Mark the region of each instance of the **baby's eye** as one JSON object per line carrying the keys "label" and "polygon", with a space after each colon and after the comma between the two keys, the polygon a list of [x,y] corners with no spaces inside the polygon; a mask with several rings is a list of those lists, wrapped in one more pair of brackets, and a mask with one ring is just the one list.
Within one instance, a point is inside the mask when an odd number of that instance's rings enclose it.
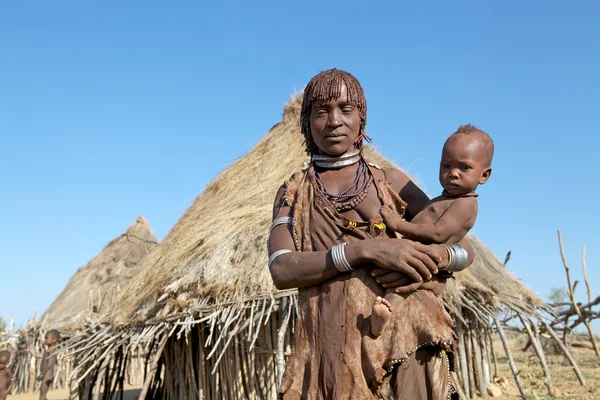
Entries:
{"label": "baby's eye", "polygon": [[464,171],[468,171],[467,170],[471,169],[471,167],[467,165],[464,165],[460,168]]}
{"label": "baby's eye", "polygon": [[441,163],[441,165],[440,163],[441,167],[446,169],[449,168],[449,164],[445,163]]}

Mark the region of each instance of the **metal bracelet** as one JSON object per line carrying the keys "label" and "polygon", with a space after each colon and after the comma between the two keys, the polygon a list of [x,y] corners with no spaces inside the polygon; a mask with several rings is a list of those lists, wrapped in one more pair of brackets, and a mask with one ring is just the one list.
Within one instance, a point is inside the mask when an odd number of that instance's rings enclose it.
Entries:
{"label": "metal bracelet", "polygon": [[446,266],[440,267],[437,269],[442,270],[447,270],[452,265],[453,261],[452,253],[449,247],[445,244],[440,244],[446,249],[448,256],[448,262]]}
{"label": "metal bracelet", "polygon": [[451,270],[460,270],[464,269],[467,263],[468,259],[468,254],[466,250],[461,246],[457,244],[448,244],[444,246],[446,246],[449,251],[451,255],[451,260],[449,260],[449,265],[444,269]]}
{"label": "metal bracelet", "polygon": [[346,272],[354,270],[347,260],[344,248],[347,244],[346,242],[335,245],[330,250],[332,258],[335,267],[341,272]]}
{"label": "metal bracelet", "polygon": [[279,256],[283,254],[292,252],[292,250],[286,249],[281,249],[276,251],[269,257],[268,264],[269,268],[270,266],[275,259]]}
{"label": "metal bracelet", "polygon": [[272,223],[270,230],[271,232],[276,226],[280,225],[285,224],[291,224],[292,222],[292,217],[288,216],[282,216],[284,217],[279,217],[275,219]]}

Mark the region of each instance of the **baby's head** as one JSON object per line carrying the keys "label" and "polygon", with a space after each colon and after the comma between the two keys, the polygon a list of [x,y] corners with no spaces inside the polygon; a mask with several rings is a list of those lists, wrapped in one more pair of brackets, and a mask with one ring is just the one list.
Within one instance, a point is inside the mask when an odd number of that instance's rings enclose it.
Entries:
{"label": "baby's head", "polygon": [[10,361],[10,352],[5,350],[4,351],[0,351],[0,370],[4,370],[8,365]]}
{"label": "baby's head", "polygon": [[473,192],[479,184],[483,184],[489,179],[492,170],[491,166],[494,150],[494,143],[488,134],[471,125],[462,126],[446,140],[443,148],[439,176],[440,183],[447,193],[453,196],[463,195]]}
{"label": "baby's head", "polygon": [[44,344],[47,346],[51,346],[55,344],[59,341],[60,337],[60,334],[58,330],[53,329],[46,332],[46,333],[44,337]]}

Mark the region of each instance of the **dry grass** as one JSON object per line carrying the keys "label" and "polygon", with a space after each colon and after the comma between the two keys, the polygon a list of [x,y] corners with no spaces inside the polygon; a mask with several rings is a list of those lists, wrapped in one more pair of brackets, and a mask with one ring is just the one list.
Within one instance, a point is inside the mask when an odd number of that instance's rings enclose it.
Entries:
{"label": "dry grass", "polygon": [[112,241],[93,259],[85,266],[79,269],[73,276],[63,291],[51,305],[42,318],[46,329],[53,329],[70,330],[79,328],[87,323],[103,318],[112,311],[115,297],[136,273],[141,262],[151,251],[157,247],[157,240],[148,223],[143,217],[138,217],[134,223],[120,236]]}
{"label": "dry grass", "polygon": [[[591,400],[600,398],[600,362],[591,349],[577,348],[569,348],[591,390],[581,386],[572,368],[563,355],[559,354],[546,352],[547,361],[556,393],[556,399],[572,399]],[[543,372],[540,362],[532,348],[527,351],[523,351],[526,342],[525,337],[520,335],[509,339],[515,362],[520,373],[521,380],[530,399],[551,399],[548,395]],[[509,367],[502,345],[499,340],[495,340],[493,345],[498,356],[499,380],[498,384],[504,394],[497,399],[521,399],[520,395]]]}

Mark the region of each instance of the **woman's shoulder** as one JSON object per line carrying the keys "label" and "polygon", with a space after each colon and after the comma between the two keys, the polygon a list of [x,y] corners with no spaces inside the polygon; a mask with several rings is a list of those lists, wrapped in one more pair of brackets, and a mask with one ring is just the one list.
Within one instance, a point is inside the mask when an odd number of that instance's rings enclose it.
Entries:
{"label": "woman's shoulder", "polygon": [[394,191],[399,192],[412,180],[404,172],[399,169],[391,167],[382,167],[381,170],[385,177],[386,182]]}
{"label": "woman's shoulder", "polygon": [[304,169],[295,172],[279,186],[275,199],[275,203],[283,203],[289,206],[291,206],[295,197],[303,182],[308,172],[308,169]]}

